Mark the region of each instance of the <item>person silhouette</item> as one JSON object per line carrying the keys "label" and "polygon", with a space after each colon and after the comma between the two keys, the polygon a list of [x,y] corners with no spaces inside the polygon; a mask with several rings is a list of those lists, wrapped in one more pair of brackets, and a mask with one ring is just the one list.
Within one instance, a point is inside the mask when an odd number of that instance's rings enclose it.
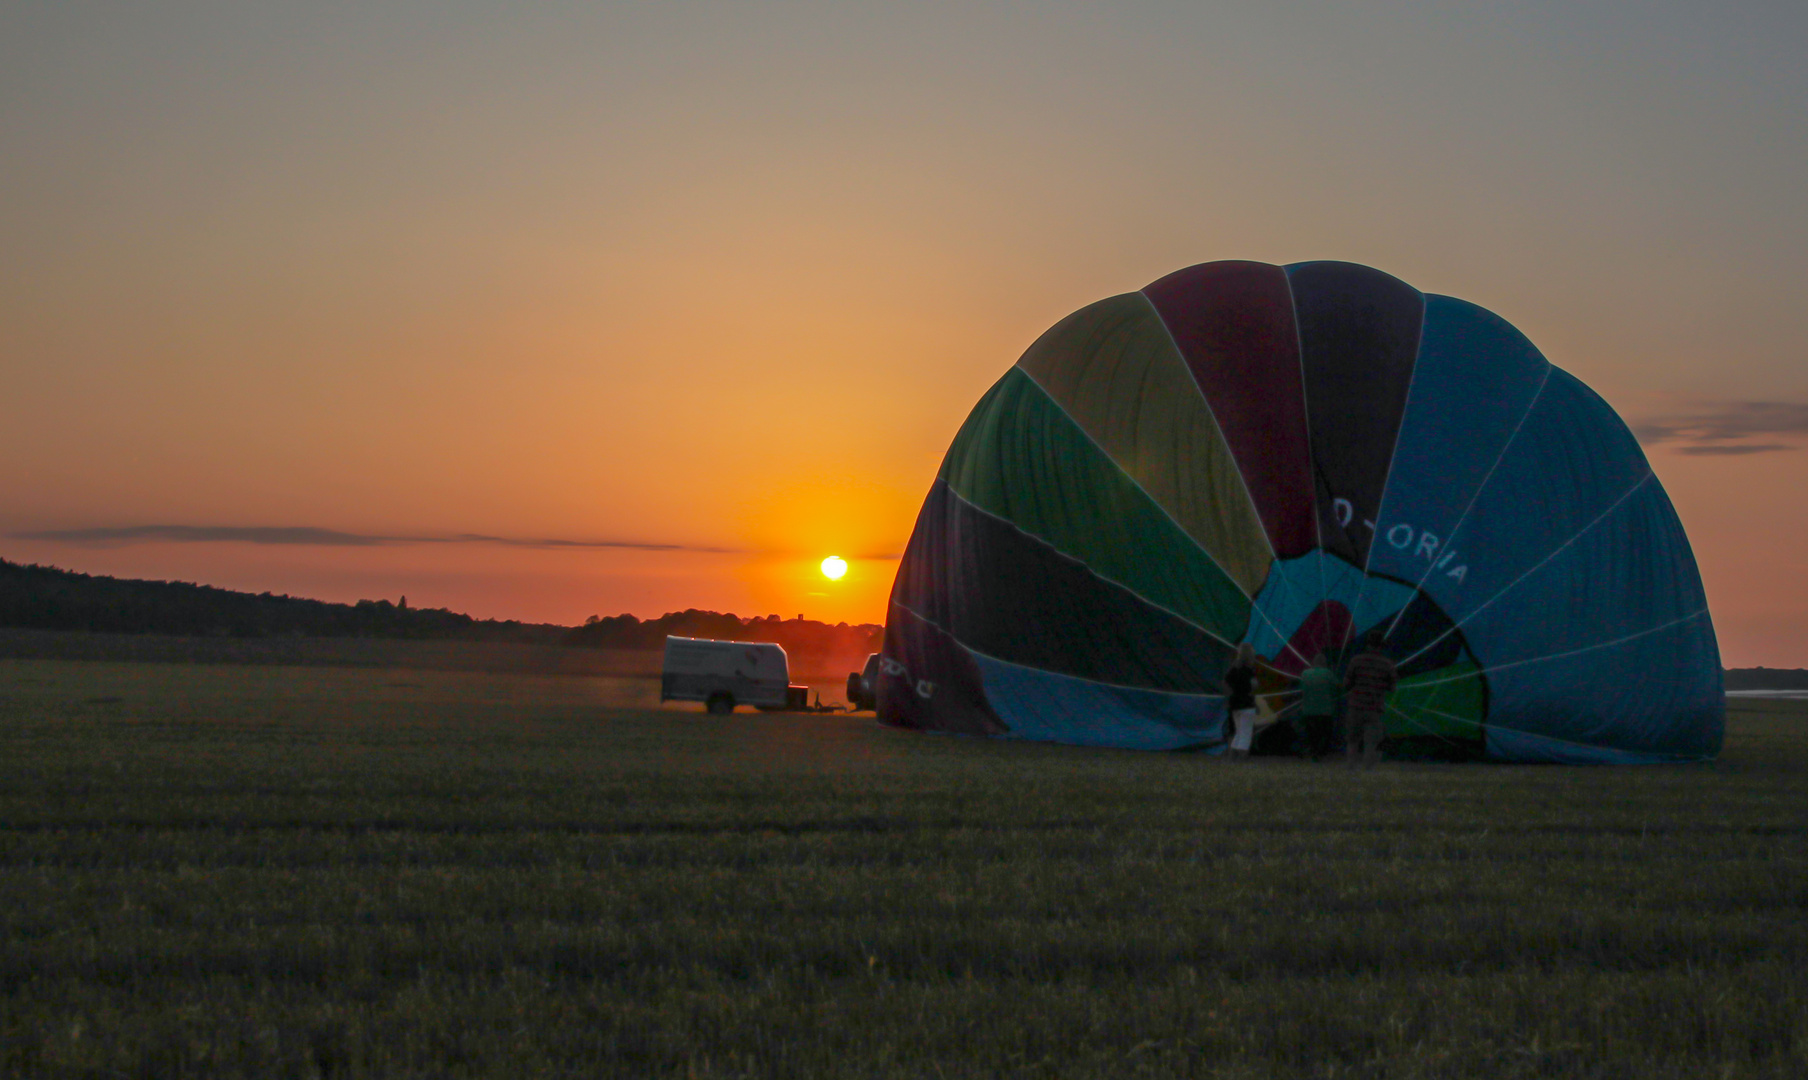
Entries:
{"label": "person silhouette", "polygon": [[1347,695],[1345,707],[1345,757],[1347,766],[1354,770],[1359,754],[1364,767],[1373,769],[1379,759],[1379,748],[1384,732],[1383,715],[1387,697],[1399,683],[1396,665],[1384,652],[1384,638],[1380,630],[1372,630],[1365,636],[1363,650],[1349,662],[1343,682]]}
{"label": "person silhouette", "polygon": [[1312,656],[1309,666],[1299,675],[1301,729],[1305,738],[1307,755],[1315,761],[1331,753],[1335,731],[1335,717],[1341,686],[1337,674],[1328,667],[1325,654],[1320,650]]}
{"label": "person silhouette", "polygon": [[1256,657],[1253,645],[1246,642],[1239,645],[1232,665],[1227,669],[1224,678],[1228,693],[1226,704],[1232,730],[1229,752],[1234,757],[1247,757],[1251,747],[1257,713],[1254,691]]}

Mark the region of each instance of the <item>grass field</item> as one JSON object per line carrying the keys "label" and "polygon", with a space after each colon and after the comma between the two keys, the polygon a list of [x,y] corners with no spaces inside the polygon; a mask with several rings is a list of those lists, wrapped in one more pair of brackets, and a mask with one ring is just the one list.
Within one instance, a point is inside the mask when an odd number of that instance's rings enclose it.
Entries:
{"label": "grass field", "polygon": [[391,668],[573,676],[657,676],[663,659],[660,651],[621,650],[501,641],[423,640],[376,638],[261,637],[248,638],[81,632],[0,627],[0,659],[28,659],[246,665]]}
{"label": "grass field", "polygon": [[866,720],[651,710],[643,682],[465,673],[0,660],[0,1074],[10,1077],[670,1075],[716,1077],[1800,1077],[1808,1075],[1808,705],[1739,701],[1723,760],[1713,766],[1599,769],[1390,764],[1369,775],[1295,762],[1089,751],[892,733]]}

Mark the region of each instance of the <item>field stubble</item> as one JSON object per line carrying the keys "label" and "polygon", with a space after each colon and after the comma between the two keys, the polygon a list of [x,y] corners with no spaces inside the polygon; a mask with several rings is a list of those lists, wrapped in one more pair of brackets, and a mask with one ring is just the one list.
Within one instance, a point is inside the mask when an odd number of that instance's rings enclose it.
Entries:
{"label": "field stubble", "polygon": [[0,1071],[10,1076],[692,1076],[1797,1077],[1808,1074],[1808,714],[1804,703],[1737,702],[1724,759],[1707,767],[1586,769],[1404,764],[1354,775],[1332,766],[996,743],[886,731],[866,719],[682,712],[647,708],[644,682],[463,673],[0,660]]}

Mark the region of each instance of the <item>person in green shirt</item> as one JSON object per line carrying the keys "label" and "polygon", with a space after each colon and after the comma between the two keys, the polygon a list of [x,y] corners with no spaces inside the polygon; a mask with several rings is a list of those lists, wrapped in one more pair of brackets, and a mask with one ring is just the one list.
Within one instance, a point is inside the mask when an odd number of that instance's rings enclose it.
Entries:
{"label": "person in green shirt", "polygon": [[1315,761],[1331,753],[1335,731],[1335,716],[1342,680],[1326,665],[1326,658],[1322,651],[1312,656],[1311,665],[1299,675],[1301,726],[1306,738],[1310,755]]}

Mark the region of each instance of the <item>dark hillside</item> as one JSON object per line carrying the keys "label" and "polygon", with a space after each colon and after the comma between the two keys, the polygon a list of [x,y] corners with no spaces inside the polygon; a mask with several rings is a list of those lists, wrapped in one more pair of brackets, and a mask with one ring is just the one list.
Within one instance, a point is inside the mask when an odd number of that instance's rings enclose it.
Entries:
{"label": "dark hillside", "polygon": [[338,638],[350,637],[538,642],[555,643],[566,628],[507,621],[481,620],[443,609],[413,609],[382,600],[343,604],[266,593],[251,594],[189,583],[120,579],[0,560],[0,627],[113,633],[252,638],[291,636]]}
{"label": "dark hillside", "polygon": [[[349,639],[492,643],[657,654],[668,635],[780,643],[791,657],[793,672],[836,673],[859,668],[867,653],[878,650],[884,628],[876,625],[827,624],[804,619],[750,618],[692,609],[643,621],[630,614],[590,620],[579,628],[474,618],[444,609],[418,609],[380,599],[341,604],[268,593],[253,594],[188,583],[120,579],[0,560],[0,629],[165,639],[154,648],[129,648],[123,639],[92,643],[102,654],[124,658],[192,655],[223,662],[219,648],[196,649],[180,645],[180,640]],[[244,662],[349,662],[338,649],[259,648],[244,654]],[[25,639],[0,641],[0,655],[90,655],[96,648]],[[357,663],[390,662],[409,667],[411,653],[389,651],[356,658]],[[594,662],[558,663],[537,655],[530,667],[590,672]],[[474,664],[489,669],[506,662],[488,655],[476,660],[461,655],[455,666]],[[431,666],[453,662],[441,656]]]}
{"label": "dark hillside", "polygon": [[667,635],[725,640],[777,642],[790,654],[817,657],[843,656],[853,659],[852,667],[857,668],[867,653],[879,651],[884,627],[873,624],[829,624],[798,618],[784,621],[775,615],[742,619],[735,615],[691,609],[643,621],[630,614],[593,619],[566,635],[567,645],[615,649],[661,649]]}
{"label": "dark hillside", "polygon": [[725,640],[775,642],[785,649],[794,672],[833,673],[859,670],[868,653],[880,651],[884,627],[872,624],[829,624],[798,618],[784,621],[776,615],[743,619],[735,615],[690,609],[643,621],[630,614],[588,620],[585,626],[570,631],[564,641],[570,646],[622,650],[661,650],[667,635]]}
{"label": "dark hillside", "polygon": [[1725,689],[1730,691],[1753,690],[1808,690],[1808,669],[1774,669],[1758,667],[1749,669],[1728,669],[1725,675]]}

